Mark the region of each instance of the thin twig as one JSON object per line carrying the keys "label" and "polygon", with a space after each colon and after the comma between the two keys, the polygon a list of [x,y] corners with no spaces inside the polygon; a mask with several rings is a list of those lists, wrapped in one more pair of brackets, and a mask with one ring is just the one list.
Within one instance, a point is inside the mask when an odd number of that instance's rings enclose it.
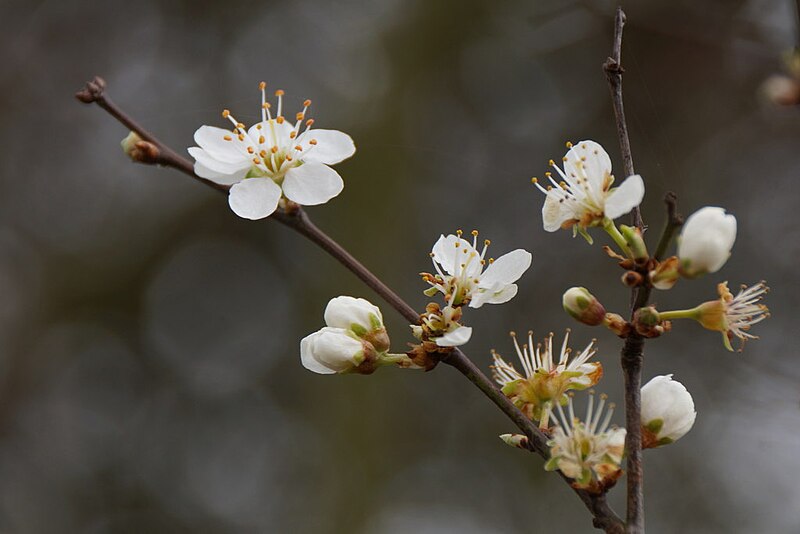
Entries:
{"label": "thin twig", "polygon": [[[352,272],[411,323],[418,323],[419,314],[392,290],[333,239],[317,227],[302,208],[285,212],[277,211],[270,218],[278,221],[312,241]],[[527,449],[545,458],[549,458],[548,437],[509,400],[498,388],[460,349],[456,348],[441,361],[456,369],[483,392],[528,438]],[[162,157],[157,161],[145,161],[174,168],[210,187],[221,192],[227,192],[228,187],[218,185],[195,174],[192,163],[178,154],[147,131],[112,102],[105,92],[105,82],[96,76],[84,89],[76,93],[76,98],[85,103],[96,103],[126,127],[157,148]],[[572,487],[575,492],[593,516],[593,525],[609,533],[620,534],[624,531],[623,522],[608,505],[604,494],[595,494]],[[569,484],[570,479],[561,476]]]}
{"label": "thin twig", "polygon": [[[633,534],[644,534],[644,513],[643,474],[641,440],[641,374],[643,362],[643,338],[633,330],[626,339],[621,352],[621,362],[624,378],[626,425],[627,481],[627,499],[626,532]],[[626,17],[622,8],[618,7],[616,12],[614,36],[611,55],[605,62],[603,66],[609,85],[623,164],[626,177],[635,174],[623,103],[622,76],[624,70],[621,61],[622,38]],[[632,293],[632,304],[631,315],[649,299],[649,291],[643,288]],[[631,212],[633,225],[643,231],[644,225],[638,205]]]}
{"label": "thin twig", "polygon": [[677,197],[674,192],[668,192],[664,198],[667,210],[667,220],[653,257],[657,260],[661,260],[664,257],[676,231],[683,225],[683,217],[678,213],[677,204]]}

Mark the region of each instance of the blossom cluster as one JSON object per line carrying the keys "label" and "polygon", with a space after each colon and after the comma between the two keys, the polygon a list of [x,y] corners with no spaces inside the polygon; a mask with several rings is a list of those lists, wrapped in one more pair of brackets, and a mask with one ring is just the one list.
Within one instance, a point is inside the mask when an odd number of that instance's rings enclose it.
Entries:
{"label": "blossom cluster", "polygon": [[[430,370],[447,354],[470,341],[474,328],[465,324],[465,311],[508,302],[518,294],[518,281],[531,266],[532,254],[520,247],[495,259],[488,255],[490,240],[480,241],[478,231],[471,231],[471,240],[460,231],[438,237],[429,254],[434,269],[420,274],[427,287],[423,294],[441,300],[429,302],[410,331],[416,341],[405,354],[390,354],[390,341],[380,308],[364,299],[341,295],[329,301],[324,313],[325,327],[301,339],[300,354],[303,367],[318,374],[370,374],[382,366]],[[680,279],[697,279],[721,270],[729,258],[736,239],[737,219],[720,207],[703,207],[691,215],[682,226],[675,255],[663,259],[649,253],[641,227],[618,225],[614,220],[638,208],[646,192],[641,175],[626,176],[617,186],[609,155],[597,141],[585,140],[568,146],[559,166],[551,159],[545,181],[531,180],[545,196],[541,214],[544,231],[567,229],[593,243],[596,229],[602,229],[611,240],[604,250],[625,271],[621,278],[625,286],[646,291],[671,289]],[[310,206],[325,203],[341,193],[345,182],[330,166],[354,155],[355,145],[348,135],[338,131],[312,128],[315,120],[307,117],[311,101],[304,101],[292,120],[283,116],[283,90],[275,91],[276,107],[267,100],[266,84],[261,82],[261,120],[248,128],[225,110],[222,115],[232,124],[231,130],[202,125],[193,136],[197,145],[189,149],[197,176],[229,188],[229,206],[240,218],[261,219],[281,210],[289,213],[299,205]],[[521,343],[513,332],[511,336],[519,367],[492,349],[492,374],[502,393],[547,435],[550,454],[544,468],[561,471],[577,487],[598,492],[607,490],[621,475],[628,431],[612,424],[614,405],[590,390],[584,419],[575,416],[574,395],[597,385],[605,372],[594,339],[578,352],[569,348],[570,330],[555,344],[553,332],[537,343],[531,331]],[[724,281],[718,284],[719,298],[682,310],[659,310],[654,306],[641,306],[628,321],[621,313],[609,312],[587,288],[578,285],[563,292],[562,305],[569,315],[584,325],[606,327],[619,336],[658,337],[671,331],[674,320],[691,318],[707,329],[721,332],[726,349],[733,350],[731,341],[755,339],[749,328],[770,315],[761,301],[768,289],[762,281],[733,295]],[[652,448],[675,442],[692,428],[697,414],[690,392],[669,374],[652,378],[641,390],[641,447]],[[523,447],[528,438],[505,433],[504,442]],[[122,146],[127,150],[141,150],[129,139]]]}

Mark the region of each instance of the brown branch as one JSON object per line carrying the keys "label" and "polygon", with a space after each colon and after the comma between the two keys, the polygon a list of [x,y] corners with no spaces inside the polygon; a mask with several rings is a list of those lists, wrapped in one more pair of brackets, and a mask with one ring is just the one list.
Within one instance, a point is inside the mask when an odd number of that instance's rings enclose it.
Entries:
{"label": "brown branch", "polygon": [[[626,339],[621,352],[621,363],[624,379],[626,423],[627,481],[627,499],[626,532],[636,534],[644,534],[644,512],[643,473],[641,439],[641,374],[643,362],[643,338],[633,330]],[[623,103],[622,76],[624,70],[621,60],[623,30],[626,19],[624,11],[619,6],[616,11],[614,35],[611,56],[604,62],[603,67],[609,84],[617,131],[626,177],[635,173]],[[631,315],[649,299],[649,289],[642,288],[638,292],[634,289],[632,296]],[[643,231],[644,225],[638,205],[631,212],[632,224]]]}
{"label": "brown branch", "polygon": [[[278,221],[312,241],[346,267],[411,323],[419,322],[419,314],[392,290],[332,238],[316,227],[302,207],[292,210],[275,212],[270,218]],[[498,388],[460,349],[456,348],[441,361],[455,368],[486,395],[528,438],[527,449],[549,459],[548,437],[509,400]],[[160,141],[114,104],[106,93],[104,80],[96,76],[84,89],[76,93],[76,98],[85,103],[96,103],[126,127],[154,146],[161,156],[153,161],[144,161],[174,168],[210,187],[221,192],[227,192],[228,188],[202,178],[195,174],[193,164]],[[609,533],[618,534],[623,533],[623,522],[608,505],[604,494],[593,494],[583,490],[572,488],[593,515],[593,525]],[[562,476],[569,484],[569,479]]]}
{"label": "brown branch", "polygon": [[664,257],[676,231],[683,225],[683,217],[678,213],[677,204],[677,197],[674,192],[669,192],[664,196],[664,201],[666,205],[667,213],[667,220],[653,257],[657,260],[661,260]]}

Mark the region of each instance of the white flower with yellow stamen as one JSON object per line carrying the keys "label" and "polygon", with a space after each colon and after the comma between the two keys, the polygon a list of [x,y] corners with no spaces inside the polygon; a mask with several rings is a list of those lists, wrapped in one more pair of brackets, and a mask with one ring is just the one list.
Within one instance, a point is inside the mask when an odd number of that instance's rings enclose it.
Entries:
{"label": "white flower with yellow stamen", "polygon": [[613,404],[609,404],[609,409],[603,419],[603,412],[606,399],[606,395],[601,395],[599,405],[594,408],[594,394],[589,397],[587,413],[583,422],[574,416],[572,396],[568,400],[567,417],[561,407],[557,405],[558,412],[560,419],[548,443],[550,450],[550,459],[545,465],[545,470],[552,471],[558,469],[567,477],[574,479],[573,486],[600,492],[622,474],[620,466],[624,451],[626,432],[625,428],[609,427],[614,408]]}
{"label": "white flower with yellow stamen", "polygon": [[749,339],[755,339],[759,337],[749,333],[751,326],[769,317],[769,309],[760,302],[769,289],[763,281],[750,287],[742,286],[738,294],[734,297],[727,286],[727,281],[717,285],[720,299],[704,303],[695,308],[696,314],[695,318],[704,328],[722,332],[724,345],[728,350],[733,351],[731,342],[734,337],[739,338],[743,343]]}
{"label": "white flower with yellow stamen", "polygon": [[265,85],[262,81],[260,87],[262,98],[261,121],[248,129],[226,110],[222,113],[234,126],[233,131],[203,125],[195,132],[194,139],[198,146],[187,149],[195,161],[194,171],[197,175],[222,185],[230,186],[229,205],[236,214],[246,219],[259,219],[269,216],[275,211],[282,196],[301,205],[314,205],[323,204],[340,193],[345,185],[338,173],[329,167],[353,155],[355,151],[354,143],[348,135],[337,130],[311,129],[314,119],[305,119],[311,100],[304,101],[302,111],[296,114],[294,123],[283,116],[282,89],[275,92],[278,101],[275,117],[272,116],[270,103],[266,101]]}
{"label": "white flower with yellow stamen", "polygon": [[563,170],[551,160],[550,164],[562,178],[558,183],[549,172],[545,174],[551,184],[545,189],[534,177],[533,182],[547,196],[542,210],[544,229],[551,232],[564,228],[573,227],[574,233],[580,232],[585,235],[586,228],[600,225],[605,218],[613,220],[630,211],[641,203],[644,195],[644,184],[640,175],[631,175],[619,187],[611,188],[614,181],[610,157],[599,143],[586,139],[574,145],[567,143],[568,151],[563,158]]}
{"label": "white flower with yellow stamen", "polygon": [[517,371],[512,364],[505,361],[499,353],[492,351],[493,362],[492,373],[495,380],[501,387],[504,394],[524,413],[531,419],[540,422],[540,428],[547,428],[554,405],[561,405],[567,402],[567,390],[583,390],[596,384],[602,376],[603,370],[600,362],[588,362],[596,353],[595,341],[593,339],[584,350],[571,358],[572,350],[568,348],[569,330],[566,331],[557,363],[554,358],[553,341],[553,333],[549,334],[543,344],[537,344],[534,349],[532,332],[528,331],[528,343],[520,347],[515,334],[511,333],[517,355],[522,367],[522,372]]}
{"label": "white flower with yellow stamen", "polygon": [[423,279],[432,286],[425,292],[429,297],[440,291],[445,295],[449,306],[460,306],[468,304],[473,308],[478,308],[485,304],[498,304],[507,302],[516,295],[518,288],[515,283],[530,266],[532,257],[530,253],[522,249],[517,249],[496,259],[485,259],[486,251],[491,241],[485,239],[483,249],[479,252],[477,248],[477,231],[472,232],[474,242],[470,243],[461,238],[462,233],[459,229],[456,235],[441,236],[434,245],[430,255],[437,274],[422,273]]}

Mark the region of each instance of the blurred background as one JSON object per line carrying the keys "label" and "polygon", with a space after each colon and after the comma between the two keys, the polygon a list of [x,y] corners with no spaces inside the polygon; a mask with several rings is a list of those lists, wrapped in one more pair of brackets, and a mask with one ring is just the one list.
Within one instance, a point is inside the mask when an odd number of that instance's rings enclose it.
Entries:
{"label": "blurred background", "polygon": [[[440,233],[477,228],[492,241],[493,256],[524,246],[535,258],[515,300],[470,311],[466,321],[477,329],[465,352],[487,371],[490,347],[510,354],[509,330],[535,330],[537,338],[572,326],[576,349],[597,336],[607,377],[597,388],[621,401],[617,338],[571,322],[561,309],[560,296],[569,285],[587,285],[611,310],[626,310],[629,295],[617,282],[620,272],[597,245],[541,230],[541,195],[528,181],[565,153],[564,142],[592,138],[606,146],[621,178],[621,163],[602,64],[611,47],[614,1],[440,1],[366,0],[105,2],[2,0],[0,4],[0,143],[0,531],[11,533],[462,533],[593,532],[588,514],[563,481],[544,472],[540,458],[504,446],[496,436],[515,429],[474,387],[446,365],[426,374],[387,369],[370,376],[316,376],[299,365],[299,339],[322,326],[323,308],[330,297],[349,293],[382,304],[396,350],[412,339],[403,320],[331,258],[278,223],[237,219],[222,196],[174,171],[131,164],[118,145],[127,132],[100,109],[79,104],[72,94],[95,74],[105,77],[111,97],[182,154],[200,124],[224,126],[223,107],[247,123],[259,117],[258,81],[286,89],[290,112],[311,97],[316,125],[350,132],[359,148],[355,157],[337,166],[347,185],[335,202],[308,210],[313,219],[420,310],[426,301],[418,272],[429,268],[428,251]],[[800,532],[800,374],[792,315],[798,308],[800,108],[770,104],[759,91],[764,79],[783,70],[781,55],[797,42],[795,4],[789,0],[629,1],[624,50],[626,107],[636,168],[648,185],[642,214],[657,233],[664,219],[662,195],[674,189],[685,215],[704,205],[722,205],[739,218],[739,233],[732,260],[717,274],[654,295],[661,308],[682,308],[716,297],[715,284],[769,281],[772,318],[754,329],[762,339],[748,344],[743,354],[725,352],[719,336],[688,323],[646,346],[645,379],[671,372],[693,393],[698,413],[696,428],[676,445],[646,453],[647,524],[649,533]],[[624,484],[611,497],[621,513]]]}

